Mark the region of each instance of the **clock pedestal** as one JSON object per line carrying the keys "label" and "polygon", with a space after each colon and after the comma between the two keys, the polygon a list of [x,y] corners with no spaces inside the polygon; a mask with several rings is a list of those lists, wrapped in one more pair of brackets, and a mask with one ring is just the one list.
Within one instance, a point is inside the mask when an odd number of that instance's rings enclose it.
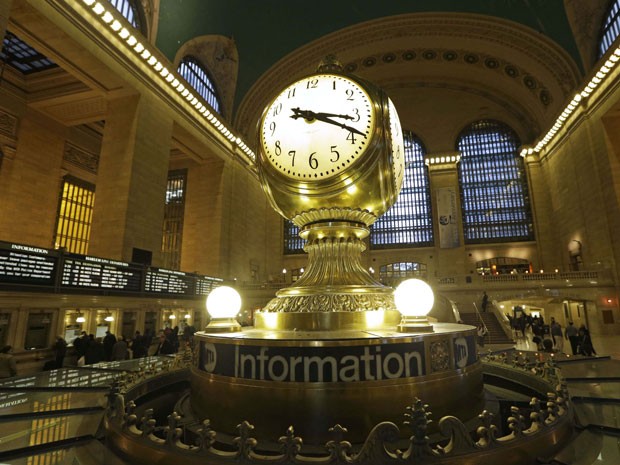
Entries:
{"label": "clock pedestal", "polygon": [[256,328],[313,330],[374,329],[397,324],[400,320],[400,315],[394,303],[393,290],[375,280],[361,263],[361,254],[366,248],[363,239],[369,235],[369,229],[364,223],[344,221],[321,221],[304,226],[300,232],[300,236],[307,240],[308,264],[302,277],[292,286],[278,291],[275,297],[261,311],[255,314],[255,324]]}

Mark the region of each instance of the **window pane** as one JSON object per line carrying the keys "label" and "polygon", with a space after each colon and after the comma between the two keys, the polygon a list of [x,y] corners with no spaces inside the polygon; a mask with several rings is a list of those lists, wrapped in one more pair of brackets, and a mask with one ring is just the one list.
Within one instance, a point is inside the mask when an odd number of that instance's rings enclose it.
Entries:
{"label": "window pane", "polygon": [[197,93],[219,114],[221,105],[219,96],[205,67],[195,58],[191,56],[185,56],[179,65],[178,72]]}
{"label": "window pane", "polygon": [[516,134],[512,129],[500,122],[484,120],[474,123],[463,131],[458,139],[457,148],[461,154],[459,165],[459,181],[463,219],[463,228],[465,243],[475,243],[534,240],[528,188],[524,162],[518,153],[520,143]]}
{"label": "window pane", "polygon": [[135,0],[109,0],[110,4],[123,15],[123,16],[135,29],[139,30],[144,33],[146,31],[143,31],[140,22],[140,17],[138,7]]}
{"label": "window pane", "polygon": [[187,170],[169,171],[166,193],[162,241],[162,256],[164,263],[164,268],[176,270],[179,270],[181,265],[181,254],[186,186]]}
{"label": "window pane", "polygon": [[90,224],[92,217],[92,210],[94,206],[95,197],[94,193],[95,187],[88,183],[68,176],[64,179],[61,191],[57,221],[56,234],[54,242],[55,248],[64,248],[69,252],[81,254],[87,254],[90,230]]}
{"label": "window pane", "polygon": [[303,249],[305,245],[306,241],[299,237],[299,229],[292,221],[288,220],[284,220],[284,226],[283,224],[284,232],[284,254],[298,254],[305,253]]}
{"label": "window pane", "polygon": [[425,150],[420,140],[410,132],[404,131],[405,170],[401,192],[393,206],[381,217],[374,224],[371,229],[370,244],[373,249],[429,246],[433,244],[433,229],[428,169],[424,162]]}
{"label": "window pane", "polygon": [[599,44],[599,58],[602,57],[614,42],[618,36],[620,29],[620,0],[615,0],[610,6],[609,11],[605,19],[601,30]]}
{"label": "window pane", "polygon": [[10,32],[6,32],[2,45],[0,56],[0,61],[8,64],[19,71],[24,74],[29,74],[57,67],[55,63],[21,40],[16,36]]}

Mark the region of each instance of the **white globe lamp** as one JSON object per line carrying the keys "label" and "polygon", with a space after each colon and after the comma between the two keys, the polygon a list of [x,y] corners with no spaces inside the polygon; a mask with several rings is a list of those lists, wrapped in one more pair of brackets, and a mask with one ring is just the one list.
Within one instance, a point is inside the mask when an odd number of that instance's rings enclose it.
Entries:
{"label": "white globe lamp", "polygon": [[402,316],[401,322],[398,326],[399,332],[432,332],[433,328],[426,317],[434,305],[434,294],[430,286],[425,282],[419,279],[409,279],[400,283],[394,291],[394,298],[395,304]]}
{"label": "white globe lamp", "polygon": [[227,286],[221,286],[212,290],[209,294],[206,300],[206,306],[211,319],[205,330],[207,332],[235,332],[241,330],[241,326],[235,318],[241,307],[241,298],[238,292],[234,288]]}

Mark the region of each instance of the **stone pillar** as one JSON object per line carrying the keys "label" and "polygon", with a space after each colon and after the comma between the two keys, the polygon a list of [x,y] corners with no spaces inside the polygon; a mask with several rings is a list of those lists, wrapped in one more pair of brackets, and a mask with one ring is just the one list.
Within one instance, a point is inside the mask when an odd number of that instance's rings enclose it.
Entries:
{"label": "stone pillar", "polygon": [[160,265],[162,233],[165,197],[173,121],[156,99],[146,96],[128,96],[109,101],[103,137],[89,250],[90,255],[99,256],[127,261],[131,261],[134,249],[141,249],[152,253],[152,265]]}
{"label": "stone pillar", "polygon": [[[432,161],[429,165],[429,180],[431,188],[431,197],[433,201],[433,218],[436,247],[439,251],[439,262],[435,263],[435,269],[441,273],[441,277],[455,276],[470,272],[476,265],[470,262],[465,263],[462,215],[459,194],[458,172],[456,158],[459,153],[442,153],[440,154],[430,154],[426,157]],[[445,162],[438,162],[443,156]]]}
{"label": "stone pillar", "polygon": [[213,276],[220,276],[222,271],[222,240],[224,188],[224,162],[214,158],[199,164],[194,164],[188,167],[186,200],[184,215],[181,270],[194,271]]}
{"label": "stone pillar", "polygon": [[61,170],[65,140],[65,128],[35,112],[26,111],[16,124],[15,149],[5,146],[3,164],[0,174],[0,238],[4,240],[49,248],[53,245],[54,232],[62,174]]}
{"label": "stone pillar", "polygon": [[5,34],[7,30],[7,26],[11,7],[12,3],[12,0],[3,0],[0,4],[0,37],[4,38]]}

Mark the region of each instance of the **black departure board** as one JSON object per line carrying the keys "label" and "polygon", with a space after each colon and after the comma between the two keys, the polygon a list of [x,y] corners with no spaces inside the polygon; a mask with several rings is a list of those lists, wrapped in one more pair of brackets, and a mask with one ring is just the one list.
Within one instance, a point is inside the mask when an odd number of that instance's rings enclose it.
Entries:
{"label": "black departure board", "polygon": [[141,264],[124,262],[116,260],[70,253],[63,250],[49,249],[0,241],[0,285],[11,286],[38,286],[48,291],[50,287],[56,292],[86,291],[94,293],[134,293],[138,295],[151,294],[168,295],[190,299],[209,294],[212,289],[222,284],[223,279],[180,271],[146,267]]}
{"label": "black departure board", "polygon": [[203,276],[196,276],[196,280],[195,293],[197,295],[208,295],[214,288],[222,285],[223,279],[219,278],[215,278]]}
{"label": "black departure board", "polygon": [[67,254],[64,258],[60,286],[65,287],[110,291],[136,292],[140,292],[142,276],[143,270],[139,267],[123,262],[94,257],[84,256],[72,256]]}
{"label": "black departure board", "polygon": [[58,255],[57,251],[18,244],[8,243],[4,242],[0,244],[0,283],[31,285],[53,286],[55,283],[56,272],[58,264]]}
{"label": "black departure board", "polygon": [[171,294],[180,295],[194,295],[195,283],[194,275],[178,271],[160,269],[156,268],[151,268],[147,270],[144,288],[144,292],[151,293]]}

